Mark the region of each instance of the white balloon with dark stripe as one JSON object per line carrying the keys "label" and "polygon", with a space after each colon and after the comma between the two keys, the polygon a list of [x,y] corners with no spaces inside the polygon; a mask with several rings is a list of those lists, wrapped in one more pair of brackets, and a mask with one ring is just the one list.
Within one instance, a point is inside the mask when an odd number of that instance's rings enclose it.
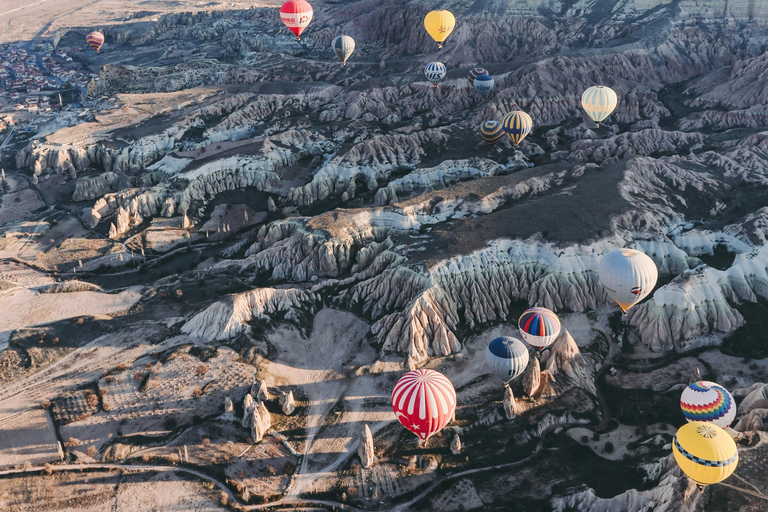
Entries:
{"label": "white balloon with dark stripe", "polygon": [[444,64],[440,62],[431,62],[425,66],[424,73],[428,80],[436,87],[445,76],[446,76],[447,70]]}
{"label": "white balloon with dark stripe", "polygon": [[334,38],[332,42],[332,48],[338,58],[342,61],[343,65],[346,65],[346,62],[353,52],[355,48],[355,41],[351,36],[345,35],[341,35]]}
{"label": "white balloon with dark stripe", "polygon": [[498,337],[491,341],[486,350],[486,359],[487,363],[495,375],[504,381],[509,381],[521,375],[527,367],[529,360],[529,353],[528,349],[522,341],[513,337]]}

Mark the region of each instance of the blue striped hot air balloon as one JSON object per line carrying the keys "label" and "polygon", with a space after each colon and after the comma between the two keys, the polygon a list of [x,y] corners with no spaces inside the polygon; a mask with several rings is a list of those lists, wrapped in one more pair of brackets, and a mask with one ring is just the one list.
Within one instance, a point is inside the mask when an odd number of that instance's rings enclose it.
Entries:
{"label": "blue striped hot air balloon", "polygon": [[493,120],[489,120],[482,123],[480,129],[480,133],[483,139],[488,143],[492,145],[496,144],[504,136],[503,126],[501,122]]}
{"label": "blue striped hot air balloon", "polygon": [[520,317],[518,323],[519,328],[524,339],[527,343],[539,351],[553,343],[557,338],[561,331],[561,324],[557,315],[548,308],[540,307],[536,307],[526,310]]}
{"label": "blue striped hot air balloon", "polygon": [[442,79],[446,76],[447,70],[444,64],[440,62],[431,62],[427,64],[424,71],[425,75],[433,84],[436,87]]}
{"label": "blue striped hot air balloon", "polygon": [[506,382],[519,376],[523,373],[529,362],[529,355],[527,347],[518,339],[511,337],[498,337],[491,341],[486,350],[486,360],[494,374]]}
{"label": "blue striped hot air balloon", "polygon": [[599,127],[599,123],[612,113],[616,107],[618,102],[616,93],[611,88],[604,86],[594,86],[587,89],[583,94],[581,100],[582,106],[592,120],[595,121],[597,127]]}
{"label": "blue striped hot air balloon", "polygon": [[477,92],[486,97],[493,89],[494,85],[494,79],[489,75],[479,75],[474,81],[474,86]]}
{"label": "blue striped hot air balloon", "polygon": [[503,129],[515,146],[516,146],[531,132],[533,125],[531,117],[527,113],[520,111],[513,111],[505,116],[503,123]]}
{"label": "blue striped hot air balloon", "polygon": [[474,81],[478,76],[489,75],[489,73],[486,69],[479,67],[475,68],[473,68],[469,71],[468,75],[468,79],[470,82],[470,84],[474,85]]}

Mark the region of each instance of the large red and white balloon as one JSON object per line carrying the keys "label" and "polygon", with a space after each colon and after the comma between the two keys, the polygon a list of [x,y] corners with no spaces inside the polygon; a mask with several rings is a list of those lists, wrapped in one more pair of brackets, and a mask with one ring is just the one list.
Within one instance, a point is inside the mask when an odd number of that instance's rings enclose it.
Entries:
{"label": "large red and white balloon", "polygon": [[391,400],[393,409],[397,418],[404,427],[425,441],[444,427],[454,416],[456,404],[456,395],[454,387],[447,377],[437,371],[426,369],[419,369],[407,373],[399,379],[394,388]]}
{"label": "large red and white balloon", "polygon": [[300,36],[312,19],[313,15],[313,10],[310,4],[305,0],[289,0],[283,4],[280,10],[281,21],[292,31],[298,40],[300,40]]}

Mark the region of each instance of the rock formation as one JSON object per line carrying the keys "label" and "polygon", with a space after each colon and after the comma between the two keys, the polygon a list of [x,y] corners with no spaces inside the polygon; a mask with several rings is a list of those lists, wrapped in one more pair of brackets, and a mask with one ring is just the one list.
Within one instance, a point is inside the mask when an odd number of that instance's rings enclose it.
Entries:
{"label": "rock formation", "polygon": [[702,379],[700,369],[697,367],[692,373],[690,377],[689,378],[689,384],[703,380]]}
{"label": "rock formation", "polygon": [[224,412],[220,418],[224,421],[237,421],[237,420],[234,414],[234,406],[231,397],[227,396],[224,401]]}
{"label": "rock formation", "polygon": [[513,393],[511,387],[507,385],[505,387],[503,403],[505,414],[508,419],[512,419],[516,418],[517,414],[517,404]]}
{"label": "rock formation", "polygon": [[257,406],[253,399],[251,394],[246,394],[244,399],[243,406],[243,416],[241,424],[244,428],[250,428],[252,421],[253,412]]}
{"label": "rock formation", "polygon": [[455,434],[452,440],[450,447],[451,452],[455,455],[457,455],[461,453],[462,447],[461,441],[459,435]]}
{"label": "rock formation", "polygon": [[295,402],[294,397],[292,391],[288,391],[288,393],[282,392],[280,399],[280,405],[284,414],[291,415],[295,410]]}
{"label": "rock formation", "polygon": [[266,401],[271,399],[265,379],[260,379],[257,383],[253,384],[251,388],[251,393],[255,398],[256,401]]}
{"label": "rock formation", "polygon": [[362,466],[367,469],[371,467],[376,463],[376,459],[372,434],[368,425],[364,424],[360,437],[358,448],[358,454],[360,458]]}
{"label": "rock formation", "polygon": [[263,438],[264,434],[268,431],[271,426],[271,416],[264,403],[262,402],[256,402],[252,407],[252,412],[250,415],[248,428],[250,429],[251,437],[254,443],[260,442]]}
{"label": "rock formation", "polygon": [[561,334],[550,348],[550,350],[546,364],[546,369],[552,375],[559,373],[563,373],[578,385],[593,393],[595,392],[594,375],[594,371],[585,360],[580,351],[576,343],[567,329],[562,329]]}
{"label": "rock formation", "polygon": [[524,391],[529,397],[533,397],[539,387],[541,379],[541,370],[538,356],[534,356],[529,362],[522,376],[522,382]]}

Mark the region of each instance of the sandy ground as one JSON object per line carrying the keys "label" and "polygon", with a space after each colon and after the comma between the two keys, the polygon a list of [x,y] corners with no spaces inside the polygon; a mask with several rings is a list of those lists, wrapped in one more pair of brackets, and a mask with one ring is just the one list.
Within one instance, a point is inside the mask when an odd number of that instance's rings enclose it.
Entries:
{"label": "sandy ground", "polygon": [[[30,39],[34,37],[50,34],[64,27],[78,27],[101,26],[124,21],[128,14],[137,11],[148,11],[161,13],[229,9],[246,9],[252,5],[280,5],[270,0],[257,2],[233,0],[223,3],[194,0],[185,0],[174,2],[151,0],[142,2],[119,0],[69,0],[65,1],[55,0],[4,0],[0,5],[0,25],[4,30],[0,31],[0,42],[7,42]],[[142,19],[154,19],[155,16]]]}
{"label": "sandy ground", "polygon": [[10,399],[0,402],[0,467],[29,463],[34,465],[61,460],[58,443],[52,421],[43,409],[34,406],[24,392]]}
{"label": "sandy ground", "polygon": [[0,183],[0,225],[15,221],[24,218],[31,212],[44,206],[37,195],[30,187],[28,182],[24,178],[17,176],[7,175],[4,188],[1,180]]}
{"label": "sandy ground", "polygon": [[142,287],[133,287],[119,293],[111,294],[96,292],[78,292],[59,294],[42,294],[34,290],[23,288],[9,290],[0,296],[3,306],[0,310],[0,334],[23,327],[43,324],[69,318],[86,315],[108,315],[128,310],[140,299]]}
{"label": "sandy ground", "polygon": [[[76,473],[47,476],[28,476],[24,478],[7,479],[0,483],[0,511],[12,510],[20,512],[39,512],[55,510],[59,512],[222,512],[227,509],[218,503],[218,492],[209,489],[203,484],[185,479],[173,473],[155,474],[121,475],[117,472],[101,472],[84,475]],[[62,494],[61,489],[68,489]]]}

